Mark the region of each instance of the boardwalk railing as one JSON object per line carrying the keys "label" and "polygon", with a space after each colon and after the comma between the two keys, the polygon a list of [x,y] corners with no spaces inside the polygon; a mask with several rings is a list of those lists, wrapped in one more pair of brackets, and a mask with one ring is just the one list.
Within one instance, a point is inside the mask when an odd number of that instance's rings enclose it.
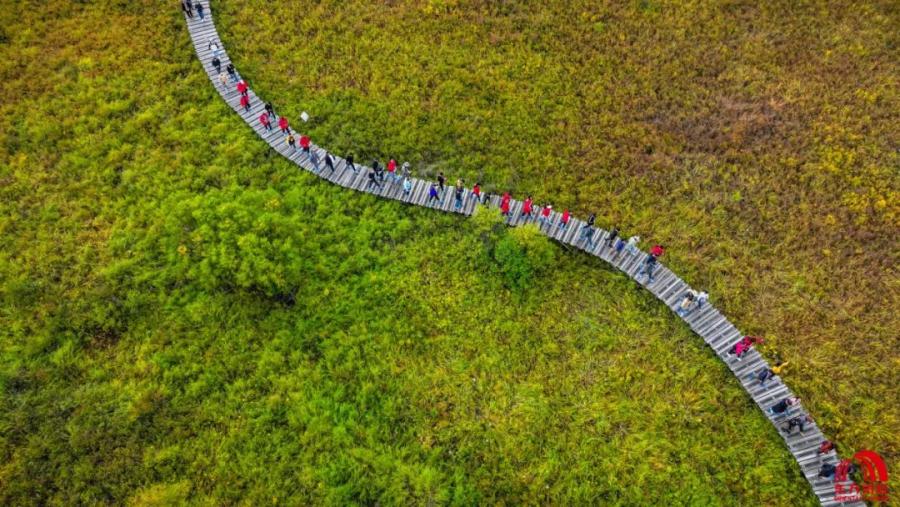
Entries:
{"label": "boardwalk railing", "polygon": [[[347,161],[333,154],[334,170],[325,167],[326,150],[314,144],[310,146],[310,154],[288,145],[274,117],[270,131],[259,122],[265,102],[249,89],[249,109],[243,107],[234,82],[220,83],[219,74],[210,63],[215,50],[224,71],[230,60],[213,22],[208,0],[200,0],[204,7],[204,18],[195,13],[191,19],[186,16],[188,29],[197,55],[207,75],[221,96],[263,140],[275,150],[305,170],[340,186],[407,203],[468,216],[472,214],[478,202],[469,189],[463,192],[463,205],[455,208],[455,188],[449,185],[436,202],[429,202],[430,181],[411,177],[411,189],[406,193],[400,183],[387,176],[379,185],[372,185],[368,176],[371,168],[361,165],[350,166]],[[702,308],[691,311],[683,319],[713,350],[732,371],[750,396],[772,423],[778,428],[790,418],[808,415],[801,405],[793,407],[783,414],[772,415],[767,409],[785,398],[795,396],[779,377],[770,378],[763,387],[757,380],[757,373],[770,366],[757,351],[750,349],[739,360],[728,352],[743,335],[725,316],[707,302]],[[632,253],[627,249],[616,250],[608,240],[611,233],[600,228],[592,229],[590,239],[582,236],[585,221],[572,217],[566,227],[560,227],[561,213],[551,212],[550,223],[541,225],[542,232],[551,238],[597,256],[625,273],[648,290],[674,311],[686,293],[692,290],[689,285],[660,263],[654,269],[652,283],[640,272],[647,256],[644,252]],[[820,467],[825,462],[836,464],[839,458],[833,450],[823,454],[817,452],[820,445],[826,438],[815,423],[811,421],[803,432],[779,432],[822,505],[828,506],[843,505],[864,506],[862,502],[842,502],[835,499],[835,482],[817,477]],[[534,220],[522,213],[522,201],[511,200],[508,225],[517,226]],[[500,206],[500,196],[491,196],[491,206]],[[851,481],[842,484],[846,492]]]}

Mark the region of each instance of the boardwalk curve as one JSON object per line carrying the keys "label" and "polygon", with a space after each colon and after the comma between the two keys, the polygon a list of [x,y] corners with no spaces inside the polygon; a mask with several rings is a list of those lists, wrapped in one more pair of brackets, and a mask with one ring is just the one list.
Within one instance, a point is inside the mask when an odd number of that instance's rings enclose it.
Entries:
{"label": "boardwalk curve", "polygon": [[[469,216],[475,211],[476,203],[470,191],[464,193],[463,206],[457,210],[454,206],[454,187],[449,185],[436,204],[428,203],[431,181],[411,177],[412,187],[407,194],[399,183],[370,187],[367,175],[369,167],[357,164],[353,170],[345,160],[333,154],[334,170],[330,172],[323,163],[327,151],[313,143],[310,147],[317,157],[319,168],[314,167],[313,160],[301,150],[288,146],[274,120],[270,132],[258,121],[266,103],[251,90],[247,91],[251,106],[247,111],[240,103],[240,95],[233,83],[219,84],[217,73],[210,63],[213,56],[210,41],[218,46],[217,54],[223,69],[231,62],[216,29],[208,0],[199,0],[204,7],[204,16],[185,17],[195,51],[208,77],[225,102],[273,149],[303,169],[340,186],[411,204]],[[744,335],[708,301],[702,308],[694,310],[682,319],[711,347],[714,352],[731,370],[752,399],[776,428],[792,417],[809,415],[801,406],[791,408],[784,414],[773,416],[766,410],[779,401],[794,394],[777,375],[761,387],[755,373],[770,366],[754,348],[745,353],[740,361],[728,354],[728,350]],[[594,229],[592,242],[583,241],[580,231],[585,222],[572,216],[566,228],[557,227],[562,215],[554,210],[549,224],[540,230],[549,237],[598,257],[620,270],[648,290],[674,312],[683,296],[692,287],[659,262],[654,271],[655,280],[649,284],[639,274],[646,252],[632,254],[626,249],[618,251],[608,244],[609,232],[599,228]],[[826,437],[813,421],[803,433],[786,434],[779,432],[822,506],[865,506],[862,502],[843,502],[835,499],[835,482],[817,477],[819,469],[824,462],[836,464],[840,459],[834,450],[819,456],[817,450]],[[511,200],[508,224],[513,226],[522,225],[531,221],[522,215],[522,201]],[[500,203],[500,196],[491,196],[491,204],[497,208]],[[846,492],[851,481],[843,482]]]}

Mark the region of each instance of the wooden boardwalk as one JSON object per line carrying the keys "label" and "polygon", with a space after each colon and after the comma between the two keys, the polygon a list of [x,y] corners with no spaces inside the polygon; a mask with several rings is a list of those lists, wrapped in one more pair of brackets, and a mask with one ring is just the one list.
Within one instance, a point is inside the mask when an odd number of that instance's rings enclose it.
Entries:
{"label": "wooden boardwalk", "polygon": [[[476,200],[468,189],[463,192],[464,198],[461,208],[455,208],[455,188],[449,185],[436,202],[428,202],[429,190],[432,182],[411,177],[412,186],[409,192],[404,191],[400,182],[393,182],[388,175],[380,186],[369,185],[369,167],[357,164],[355,168],[349,167],[345,160],[333,154],[334,171],[325,167],[326,150],[313,144],[309,155],[299,149],[299,134],[292,130],[297,138],[297,149],[288,145],[274,117],[271,130],[267,130],[259,121],[265,102],[249,89],[250,109],[240,106],[240,96],[234,83],[220,84],[219,75],[211,64],[213,53],[209,43],[217,44],[223,73],[230,60],[213,22],[208,0],[201,0],[205,10],[202,21],[195,11],[193,18],[185,17],[196,53],[207,75],[221,96],[263,140],[275,150],[301,168],[333,183],[355,190],[402,202],[468,216],[475,210]],[[712,349],[715,354],[730,368],[749,395],[777,429],[791,417],[808,415],[802,406],[793,407],[786,413],[775,417],[766,410],[780,400],[795,395],[777,376],[769,380],[764,387],[759,385],[755,374],[770,366],[755,349],[745,353],[740,361],[726,352],[744,335],[723,315],[707,301],[701,309],[695,309],[683,319]],[[583,221],[573,217],[564,229],[558,226],[562,214],[553,211],[549,226],[542,226],[542,232],[551,238],[597,256],[625,273],[652,293],[673,311],[691,287],[659,262],[654,270],[654,280],[648,284],[645,276],[638,276],[647,253],[630,254],[627,248],[618,253],[607,241],[609,232],[599,228],[594,228],[591,243],[582,238]],[[844,505],[864,506],[862,502],[839,502],[834,499],[835,487],[833,481],[817,478],[820,465],[826,462],[836,464],[839,459],[834,451],[818,456],[817,449],[826,438],[813,421],[803,433],[794,432],[790,435],[778,431],[823,506]],[[537,220],[521,216],[522,201],[511,200],[509,224],[515,226]],[[491,196],[491,205],[499,208],[500,196]],[[312,162],[316,154],[318,159],[318,168]]]}

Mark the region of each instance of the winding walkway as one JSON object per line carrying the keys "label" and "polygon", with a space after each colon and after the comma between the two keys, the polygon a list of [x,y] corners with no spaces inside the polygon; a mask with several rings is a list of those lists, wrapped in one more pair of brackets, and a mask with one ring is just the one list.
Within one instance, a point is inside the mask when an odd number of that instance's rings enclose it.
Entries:
{"label": "winding walkway", "polygon": [[[369,187],[367,166],[356,165],[356,170],[351,169],[344,159],[331,154],[334,160],[334,171],[329,171],[323,162],[327,151],[316,145],[311,146],[318,156],[320,169],[315,168],[308,155],[287,145],[274,120],[271,131],[267,131],[258,120],[264,109],[264,102],[250,89],[250,110],[246,112],[240,104],[240,95],[231,82],[223,86],[219,83],[218,74],[210,63],[213,55],[208,42],[215,42],[220,49],[219,56],[223,70],[230,60],[213,22],[208,0],[202,0],[205,18],[201,20],[195,11],[193,18],[185,17],[195,50],[205,72],[225,102],[231,106],[255,132],[275,150],[303,169],[331,182],[355,190],[402,202],[469,216],[477,205],[469,190],[464,193],[464,204],[459,210],[454,207],[454,186],[449,186],[437,203],[428,204],[428,195],[432,182],[411,177],[412,188],[409,193],[404,192],[400,183],[385,183],[380,187]],[[683,319],[712,349],[717,356],[731,369],[749,395],[776,428],[792,417],[808,415],[802,406],[791,408],[787,414],[772,416],[765,410],[779,401],[794,394],[777,375],[761,388],[755,374],[769,365],[755,349],[747,352],[739,362],[727,352],[743,335],[726,317],[707,302],[702,309],[695,309]],[[683,296],[691,287],[659,262],[654,272],[654,281],[648,285],[645,278],[638,275],[647,253],[629,254],[626,248],[619,252],[606,243],[610,233],[596,227],[593,242],[587,243],[580,238],[583,221],[572,217],[567,227],[559,228],[560,213],[552,212],[550,226],[541,227],[542,232],[553,239],[572,246],[600,258],[623,272],[643,286],[674,311]],[[817,448],[826,438],[814,421],[801,433],[786,434],[778,431],[823,506],[845,505],[864,506],[862,502],[840,502],[835,499],[834,482],[818,478],[821,463],[828,462],[836,464],[839,458],[834,451],[818,457]],[[522,201],[511,200],[509,224],[515,226],[531,221],[521,214]],[[499,208],[500,196],[492,196],[492,205]]]}

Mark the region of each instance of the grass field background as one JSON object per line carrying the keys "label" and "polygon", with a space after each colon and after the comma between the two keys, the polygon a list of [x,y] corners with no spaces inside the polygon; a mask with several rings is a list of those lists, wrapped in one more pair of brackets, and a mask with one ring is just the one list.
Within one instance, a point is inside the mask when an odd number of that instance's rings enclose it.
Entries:
{"label": "grass field background", "polygon": [[[3,504],[128,502],[269,503],[633,503],[809,504],[813,498],[781,440],[715,357],[656,301],[595,259],[473,223],[332,188],[271,153],[221,102],[199,69],[179,13],[153,2],[76,3],[51,0],[38,6],[12,1],[0,16],[0,73],[6,99],[0,107],[0,297],[0,500]],[[743,331],[766,336],[765,354],[790,361],[785,378],[842,450],[877,449],[896,469],[898,445],[897,264],[898,199],[897,7],[887,2],[769,6],[738,2],[634,3],[326,2],[304,5],[234,0],[213,3],[220,33],[251,86],[298,122],[300,110],[310,111],[313,139],[340,153],[411,161],[420,175],[444,172],[552,202],[668,247],[666,262],[696,287],[704,288]],[[522,263],[511,279],[508,246]]]}

